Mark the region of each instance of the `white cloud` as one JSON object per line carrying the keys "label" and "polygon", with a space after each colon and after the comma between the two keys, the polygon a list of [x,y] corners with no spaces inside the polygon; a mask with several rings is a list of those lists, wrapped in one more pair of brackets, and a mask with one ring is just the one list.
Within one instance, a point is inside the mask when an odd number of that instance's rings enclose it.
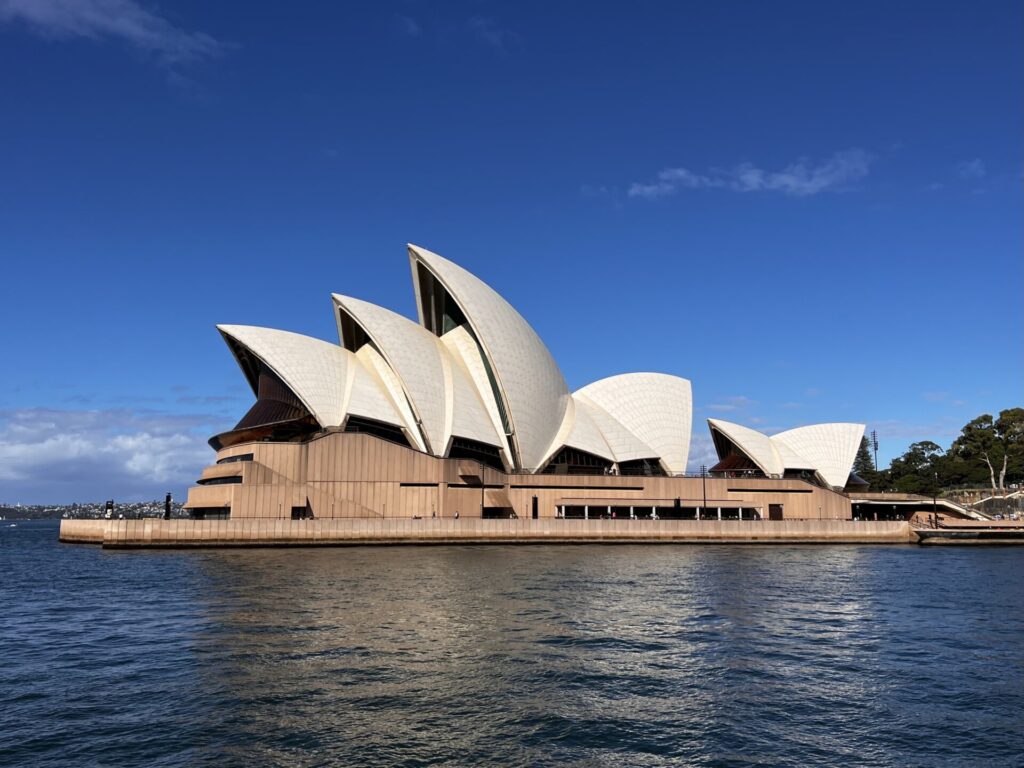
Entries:
{"label": "white cloud", "polygon": [[796,197],[815,195],[828,190],[839,190],[868,175],[873,157],[863,149],[855,148],[839,152],[815,165],[804,157],[780,171],[767,171],[746,162],[728,170],[712,169],[703,175],[681,167],[662,169],[654,181],[633,183],[628,190],[628,196],[649,199],[664,197],[683,189],[724,188],[739,192],[777,192]]}
{"label": "white cloud", "polygon": [[961,162],[958,166],[958,172],[961,178],[971,180],[983,179],[987,174],[986,166],[980,158],[976,158],[971,160]]}
{"label": "white cloud", "polygon": [[113,496],[124,500],[157,498],[170,488],[177,495],[195,481],[201,468],[212,460],[214,454],[205,441],[208,436],[231,426],[219,418],[202,414],[180,415],[151,411],[124,409],[88,410],[32,409],[0,411],[0,502],[47,503],[96,500]]}
{"label": "white cloud", "polygon": [[42,36],[55,39],[85,38],[96,40],[107,38],[119,39],[155,56],[163,65],[172,66],[195,61],[219,55],[223,50],[223,45],[206,33],[187,31],[176,26],[155,12],[144,7],[134,0],[0,0],[0,22],[20,21]]}
{"label": "white cloud", "polygon": [[687,472],[694,473],[698,473],[702,464],[708,467],[714,466],[718,461],[712,438],[707,434],[700,432],[692,435],[688,461]]}
{"label": "white cloud", "polygon": [[723,412],[732,412],[747,408],[756,404],[756,401],[746,396],[733,396],[725,398],[723,402],[711,404],[707,406],[708,410]]}

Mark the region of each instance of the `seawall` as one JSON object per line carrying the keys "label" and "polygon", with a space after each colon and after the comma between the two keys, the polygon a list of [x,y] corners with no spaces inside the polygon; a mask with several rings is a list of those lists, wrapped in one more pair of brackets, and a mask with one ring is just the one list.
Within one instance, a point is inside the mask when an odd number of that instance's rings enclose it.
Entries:
{"label": "seawall", "polygon": [[881,544],[917,542],[917,537],[907,522],[880,522],[837,520],[742,521],[503,519],[396,519],[348,518],[305,520],[273,519],[200,520],[61,520],[60,541],[72,543],[92,543],[111,548],[391,545],[403,544],[656,543],[816,543]]}

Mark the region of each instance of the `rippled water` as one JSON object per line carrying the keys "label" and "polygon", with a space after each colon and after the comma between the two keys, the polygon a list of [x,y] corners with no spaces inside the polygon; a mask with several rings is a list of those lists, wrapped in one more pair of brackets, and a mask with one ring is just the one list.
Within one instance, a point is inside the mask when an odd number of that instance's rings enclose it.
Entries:
{"label": "rippled water", "polygon": [[422,547],[150,552],[114,552],[57,543],[55,522],[0,528],[0,659],[0,765],[557,765],[1008,765],[1024,764],[1024,549],[819,546],[632,546]]}

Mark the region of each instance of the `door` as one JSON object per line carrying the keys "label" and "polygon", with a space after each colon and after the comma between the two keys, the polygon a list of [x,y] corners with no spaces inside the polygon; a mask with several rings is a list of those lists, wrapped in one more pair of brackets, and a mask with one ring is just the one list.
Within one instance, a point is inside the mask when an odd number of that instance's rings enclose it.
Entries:
{"label": "door", "polygon": [[769,520],[783,520],[783,504],[769,504]]}
{"label": "door", "polygon": [[532,519],[538,519],[538,498],[535,494],[532,498]]}

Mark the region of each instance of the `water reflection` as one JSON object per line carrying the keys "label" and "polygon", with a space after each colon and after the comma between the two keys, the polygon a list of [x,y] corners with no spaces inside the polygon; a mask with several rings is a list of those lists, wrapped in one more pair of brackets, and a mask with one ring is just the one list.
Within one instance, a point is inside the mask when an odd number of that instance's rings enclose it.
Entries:
{"label": "water reflection", "polygon": [[880,765],[1017,766],[1024,749],[1024,668],[1018,648],[1024,627],[1024,549],[930,550],[907,547],[651,546],[366,548],[115,553],[57,545],[55,531],[20,528],[0,535],[0,551],[8,576],[2,590],[0,699],[0,765],[212,765]]}
{"label": "water reflection", "polygon": [[[919,719],[905,692],[909,670],[902,649],[915,620],[907,613],[901,570],[914,568],[918,550],[844,547],[622,547],[474,547],[247,551],[205,554],[201,558],[208,631],[199,636],[204,684],[225,693],[231,714],[219,738],[237,753],[268,761],[315,763],[324,749],[341,761],[392,763],[613,764],[626,752],[633,763],[768,761],[793,753],[828,761],[886,762],[894,747],[911,750],[921,728],[937,727]],[[942,640],[932,633],[916,639],[931,644]],[[878,732],[886,733],[888,745],[875,747]],[[956,637],[965,627],[945,626]]]}

